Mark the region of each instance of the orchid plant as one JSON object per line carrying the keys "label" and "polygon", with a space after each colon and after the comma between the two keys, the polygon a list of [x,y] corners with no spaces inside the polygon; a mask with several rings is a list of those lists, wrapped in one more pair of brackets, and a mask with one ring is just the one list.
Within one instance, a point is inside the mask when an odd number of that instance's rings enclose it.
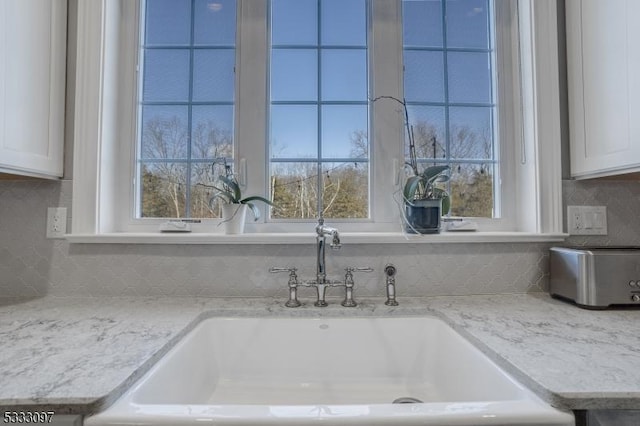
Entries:
{"label": "orchid plant", "polygon": [[438,199],[442,199],[442,214],[447,214],[450,209],[450,195],[446,190],[436,187],[435,184],[439,182],[445,182],[449,180],[449,176],[444,173],[451,168],[447,165],[437,165],[426,167],[421,173],[418,166],[413,126],[410,124],[406,100],[401,100],[392,96],[380,96],[372,100],[374,102],[380,99],[391,99],[401,104],[404,112],[404,124],[409,144],[409,161],[405,162],[405,167],[409,167],[413,175],[407,178],[404,186],[403,195],[405,203],[413,205],[415,200]]}
{"label": "orchid plant", "polygon": [[232,167],[228,162],[226,158],[215,159],[212,165],[212,171],[218,163],[224,165],[224,174],[218,177],[219,184],[213,186],[216,192],[209,201],[210,208],[213,208],[215,201],[219,199],[223,202],[229,204],[245,204],[252,211],[255,221],[259,220],[260,216],[260,211],[255,204],[256,200],[262,202],[270,206],[275,206],[271,201],[261,196],[253,196],[243,197],[241,187],[233,172]]}

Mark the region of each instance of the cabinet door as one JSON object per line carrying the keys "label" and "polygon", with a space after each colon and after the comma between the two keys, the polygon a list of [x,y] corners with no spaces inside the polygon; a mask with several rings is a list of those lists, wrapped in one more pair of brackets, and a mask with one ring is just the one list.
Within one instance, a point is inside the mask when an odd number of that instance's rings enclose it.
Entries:
{"label": "cabinet door", "polygon": [[63,160],[65,75],[66,67],[66,0],[1,0],[0,5],[0,169],[7,172],[53,177],[61,177]]}
{"label": "cabinet door", "polygon": [[640,87],[638,80],[640,69],[639,28],[635,21],[640,11],[640,3],[636,0],[568,0],[566,4],[567,10],[567,40],[572,176],[577,177],[594,177],[628,172],[640,167],[640,122],[639,107]]}

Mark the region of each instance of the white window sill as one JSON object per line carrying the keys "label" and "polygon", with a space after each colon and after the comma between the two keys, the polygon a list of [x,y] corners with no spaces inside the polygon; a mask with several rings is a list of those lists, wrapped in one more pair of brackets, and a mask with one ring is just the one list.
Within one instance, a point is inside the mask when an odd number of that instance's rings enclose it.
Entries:
{"label": "white window sill", "polygon": [[[64,237],[71,243],[130,244],[280,244],[311,244],[315,238],[315,233],[248,233],[237,235],[231,235],[212,233],[119,233],[97,234],[69,234]],[[554,234],[546,234],[515,232],[444,232],[439,234],[425,235],[408,235],[398,232],[346,232],[341,234],[341,240],[343,244],[391,244],[450,243],[514,243],[537,242],[562,242],[569,235],[564,233]]]}

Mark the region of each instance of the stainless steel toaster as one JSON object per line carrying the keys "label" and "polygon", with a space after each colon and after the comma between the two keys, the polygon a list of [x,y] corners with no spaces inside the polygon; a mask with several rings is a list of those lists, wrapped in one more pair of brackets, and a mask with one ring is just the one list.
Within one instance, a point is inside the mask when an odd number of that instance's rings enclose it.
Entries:
{"label": "stainless steel toaster", "polygon": [[550,251],[549,292],[553,296],[572,301],[581,307],[593,309],[603,309],[616,305],[635,305],[640,306],[640,247],[552,247]]}

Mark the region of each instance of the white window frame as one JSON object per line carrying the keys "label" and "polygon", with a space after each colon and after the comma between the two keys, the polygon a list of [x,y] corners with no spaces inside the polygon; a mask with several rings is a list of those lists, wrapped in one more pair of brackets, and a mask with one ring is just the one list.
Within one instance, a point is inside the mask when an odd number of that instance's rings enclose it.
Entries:
{"label": "white window frame", "polygon": [[[261,221],[248,227],[248,236],[222,236],[218,219],[206,220],[189,235],[160,237],[157,226],[165,219],[133,220],[134,139],[137,98],[135,73],[125,72],[137,67],[138,13],[137,1],[87,0],[78,3],[78,31],[72,225],[71,242],[158,242],[162,243],[297,242],[306,242],[313,227],[310,223],[289,223]],[[501,152],[501,158],[509,158],[506,176],[501,172],[503,186],[515,203],[506,209],[509,219],[480,221],[482,232],[463,236],[448,234],[410,238],[409,241],[533,241],[562,240],[560,132],[556,4],[550,1],[518,0],[518,6],[508,18],[519,22],[520,58],[511,62],[516,70],[521,67],[522,79],[506,80],[516,95],[522,94],[522,108],[501,108],[514,115],[501,118],[501,123],[514,123],[514,129],[521,128],[522,137],[512,151]],[[267,193],[268,186],[267,127],[267,0],[238,0],[238,19],[252,24],[237,26],[236,120],[234,154],[248,194]],[[404,135],[402,116],[394,102],[376,102],[371,107],[371,149],[370,208],[372,220],[361,223],[338,221],[343,231],[352,232],[352,242],[400,242],[406,239],[401,233],[398,207],[389,201],[390,195],[399,189],[398,172],[405,158],[402,143]],[[371,79],[373,97],[382,95],[402,97],[402,45],[401,10],[399,1],[371,0],[370,70],[377,70]],[[242,141],[266,141],[263,150]],[[248,39],[265,40],[265,44],[255,43],[249,47],[243,41]],[[513,43],[506,48],[514,51]],[[124,147],[118,141],[128,141]]]}

